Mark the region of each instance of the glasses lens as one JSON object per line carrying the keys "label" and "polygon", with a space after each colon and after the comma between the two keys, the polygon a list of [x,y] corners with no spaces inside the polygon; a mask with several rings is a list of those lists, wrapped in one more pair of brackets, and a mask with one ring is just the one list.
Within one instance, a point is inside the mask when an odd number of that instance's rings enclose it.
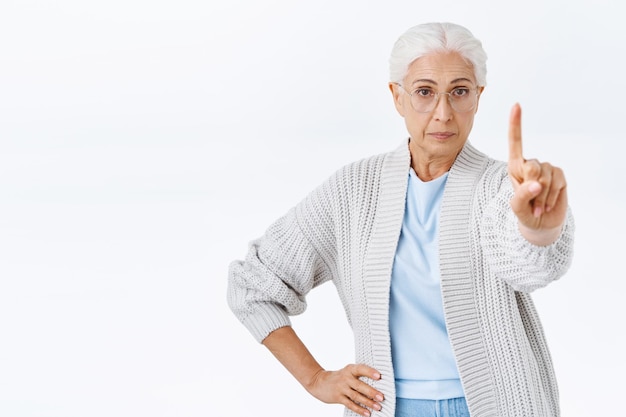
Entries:
{"label": "glasses lens", "polygon": [[411,95],[411,103],[415,111],[422,113],[430,113],[436,106],[440,96],[445,96],[444,99],[447,99],[453,110],[460,113],[471,111],[475,106],[477,102],[477,96],[476,91],[465,88],[459,88],[447,93],[436,93],[430,90],[415,90]]}
{"label": "glasses lens", "polygon": [[434,109],[438,96],[436,93],[429,89],[419,89],[414,91],[411,95],[411,103],[413,107],[417,112],[426,113],[431,111]]}
{"label": "glasses lens", "polygon": [[475,107],[477,100],[477,95],[475,91],[467,89],[458,89],[448,93],[448,94],[452,108],[456,111],[461,113],[471,111]]}

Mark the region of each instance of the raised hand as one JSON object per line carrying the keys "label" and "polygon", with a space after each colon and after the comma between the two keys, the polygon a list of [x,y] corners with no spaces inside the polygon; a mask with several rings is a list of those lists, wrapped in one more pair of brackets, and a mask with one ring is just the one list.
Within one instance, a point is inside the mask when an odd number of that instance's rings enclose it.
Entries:
{"label": "raised hand", "polygon": [[328,371],[322,370],[316,374],[308,389],[311,394],[320,400],[327,403],[335,403],[342,404],[347,408],[361,415],[369,416],[370,412],[366,407],[379,411],[382,407],[380,403],[384,400],[383,394],[360,379],[361,377],[365,377],[375,380],[380,379],[380,374],[374,369],[368,366],[362,364],[358,365],[353,364],[345,367],[337,371]]}
{"label": "raised hand", "polygon": [[565,219],[568,201],[567,197],[565,176],[562,170],[546,162],[542,163],[535,159],[526,160],[523,156],[522,149],[521,120],[521,107],[516,103],[511,110],[509,132],[509,150],[508,173],[513,185],[514,195],[511,201],[512,210],[518,218],[521,232],[531,242],[540,245],[546,245],[552,243],[558,236]]}

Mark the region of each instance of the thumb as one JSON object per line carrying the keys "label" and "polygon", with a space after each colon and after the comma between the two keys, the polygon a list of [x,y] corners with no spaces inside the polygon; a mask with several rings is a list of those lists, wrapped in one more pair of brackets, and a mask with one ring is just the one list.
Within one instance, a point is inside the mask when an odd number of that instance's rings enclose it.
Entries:
{"label": "thumb", "polygon": [[528,181],[523,183],[516,189],[515,194],[511,202],[511,206],[514,212],[518,213],[527,208],[531,200],[540,194],[542,190],[541,184],[537,181]]}

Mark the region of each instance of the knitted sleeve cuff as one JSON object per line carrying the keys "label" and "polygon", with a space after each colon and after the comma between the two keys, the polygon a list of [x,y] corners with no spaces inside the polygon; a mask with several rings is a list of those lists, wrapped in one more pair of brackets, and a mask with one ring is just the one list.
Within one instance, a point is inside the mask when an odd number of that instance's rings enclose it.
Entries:
{"label": "knitted sleeve cuff", "polygon": [[258,305],[254,312],[248,315],[241,320],[244,325],[258,342],[261,343],[270,333],[279,328],[287,326],[291,326],[291,322],[288,316],[279,306],[268,303],[264,303]]}
{"label": "knitted sleeve cuff", "polygon": [[517,219],[508,207],[492,207],[486,213],[482,230],[482,245],[488,263],[495,275],[509,283],[516,291],[529,292],[545,286],[565,274],[571,263],[573,252],[574,228],[574,220],[571,212],[568,208],[567,218],[560,236],[555,242],[546,246],[540,246],[534,245],[526,240],[519,230]]}

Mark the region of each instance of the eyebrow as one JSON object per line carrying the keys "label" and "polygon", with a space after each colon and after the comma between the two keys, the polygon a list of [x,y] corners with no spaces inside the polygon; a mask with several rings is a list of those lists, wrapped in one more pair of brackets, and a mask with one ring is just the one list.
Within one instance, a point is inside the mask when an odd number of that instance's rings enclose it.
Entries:
{"label": "eyebrow", "polygon": [[[413,81],[411,84],[412,86],[418,83],[428,83],[436,85],[438,85],[436,81],[429,79],[420,79]],[[464,77],[460,77],[451,81],[451,83],[467,82],[472,83],[474,82],[469,79]]]}

